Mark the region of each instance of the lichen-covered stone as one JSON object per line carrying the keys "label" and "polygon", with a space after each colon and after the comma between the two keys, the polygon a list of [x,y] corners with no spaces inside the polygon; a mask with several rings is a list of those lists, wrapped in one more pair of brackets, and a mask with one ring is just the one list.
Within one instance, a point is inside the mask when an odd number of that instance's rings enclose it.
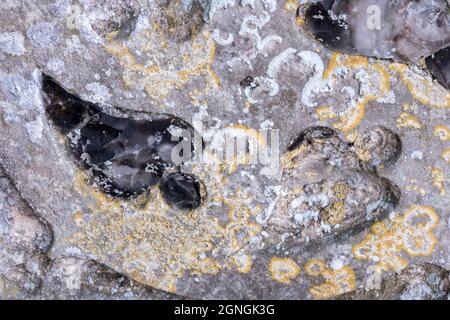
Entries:
{"label": "lichen-covered stone", "polygon": [[[310,36],[304,16],[297,14],[300,3],[292,0],[218,1],[172,1],[168,2],[111,0],[106,3],[88,0],[73,2],[63,0],[34,2],[0,1],[0,34],[23,34],[23,52],[17,37],[0,44],[0,164],[30,208],[30,215],[50,226],[53,236],[50,252],[24,255],[24,251],[37,245],[17,243],[6,222],[1,224],[8,244],[0,257],[2,270],[12,270],[10,279],[0,280],[5,296],[35,297],[98,298],[151,298],[168,296],[148,290],[145,285],[193,298],[327,299],[360,288],[370,290],[377,281],[408,267],[427,262],[450,269],[448,182],[447,151],[449,92],[418,65],[409,61],[409,65],[332,51]],[[70,151],[67,134],[78,120],[56,123],[47,111],[42,88],[42,72],[52,77],[66,91],[89,105],[97,105],[104,115],[129,121],[151,121],[154,115],[167,114],[191,124],[204,140],[204,162],[188,161],[163,173],[179,172],[198,178],[207,195],[196,209],[181,211],[167,204],[158,186],[129,198],[108,196],[92,182],[93,177]],[[320,142],[294,149],[304,152],[293,162],[250,161],[257,148],[280,146],[272,150],[285,158],[290,152],[284,153],[303,129],[316,126],[331,128],[331,139],[313,137]],[[286,194],[298,192],[288,184],[290,178],[294,184],[303,185],[302,179],[308,182],[306,205],[319,209],[320,228],[306,228],[313,233],[309,241],[300,220],[288,218],[280,205],[291,201]],[[245,139],[244,155],[219,161],[223,136]],[[428,47],[405,51],[414,59],[435,50],[435,42]],[[307,165],[299,172],[314,171],[318,176],[288,177],[297,165]],[[166,10],[172,6],[180,12],[168,29]],[[31,221],[15,216],[19,232]],[[133,280],[133,286],[121,285],[121,275]],[[322,191],[329,193],[332,203],[325,205]],[[413,3],[429,6],[443,2],[421,1]],[[280,214],[287,227],[276,229]],[[198,2],[202,10],[185,9]],[[390,208],[398,197],[397,186],[401,195],[395,209]],[[370,41],[357,42],[364,48],[370,48]],[[364,210],[370,212],[368,221],[362,221]],[[348,1],[358,7],[370,2]],[[92,276],[99,287],[86,284]],[[264,130],[274,131],[266,140]],[[100,140],[107,135],[92,134]]]}
{"label": "lichen-covered stone", "polygon": [[[319,126],[305,129],[288,149],[287,153],[283,157],[283,173],[281,194],[270,223],[279,233],[290,233],[292,238],[295,234],[295,242],[300,244],[320,241],[328,235],[336,237],[345,231],[356,230],[362,225],[387,215],[398,204],[400,197],[400,191],[396,185],[384,178],[377,176],[372,166],[359,159],[354,152],[350,144],[342,140],[338,133],[331,128]],[[370,145],[367,140],[365,146],[374,153],[376,144],[379,154],[399,154],[399,137],[378,143],[378,138]],[[375,160],[370,163],[381,163]],[[383,160],[389,160],[390,156]]]}
{"label": "lichen-covered stone", "polygon": [[367,300],[379,299],[384,300],[447,300],[450,292],[450,284],[449,271],[436,265],[427,264],[409,267],[398,273],[380,280],[378,284],[379,288],[370,290],[360,289],[341,295],[336,299]]}

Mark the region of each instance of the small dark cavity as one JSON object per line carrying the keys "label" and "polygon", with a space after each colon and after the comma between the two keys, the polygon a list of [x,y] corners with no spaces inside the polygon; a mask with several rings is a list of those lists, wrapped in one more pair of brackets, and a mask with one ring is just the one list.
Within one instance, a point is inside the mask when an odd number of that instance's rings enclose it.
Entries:
{"label": "small dark cavity", "polygon": [[163,197],[168,204],[176,209],[185,210],[192,210],[198,208],[201,203],[201,199],[200,182],[196,178],[191,175],[180,172],[172,173],[163,178],[159,187]]}
{"label": "small dark cavity", "polygon": [[429,57],[425,60],[427,66],[429,70],[435,79],[439,82],[448,90],[450,90],[450,46],[440,50],[433,55]]}
{"label": "small dark cavity", "polygon": [[245,88],[246,87],[248,87],[254,85],[254,78],[252,76],[249,76],[245,77],[242,81],[241,79],[240,85]]}
{"label": "small dark cavity", "polygon": [[[46,105],[46,114],[53,124],[63,133],[67,135],[67,145],[70,152],[76,159],[78,164],[90,174],[92,183],[99,187],[102,191],[111,196],[123,198],[129,198],[139,195],[159,183],[166,170],[181,165],[172,161],[172,152],[174,147],[178,145],[179,141],[173,141],[172,134],[175,131],[189,132],[191,139],[190,154],[183,154],[182,148],[178,157],[186,161],[193,157],[194,147],[193,141],[194,129],[186,122],[172,115],[162,114],[155,115],[152,120],[138,120],[131,118],[113,116],[101,111],[100,106],[82,100],[78,97],[68,92],[47,75],[43,75],[43,88]],[[186,178],[179,183],[180,188],[186,188],[184,193],[180,193],[179,198],[174,197],[173,192],[164,199],[170,199],[171,203],[179,203],[179,208],[198,207],[200,202],[193,193],[196,189],[193,182],[196,178]],[[190,191],[187,187],[189,183],[193,185]],[[182,201],[183,194],[187,197],[186,201]],[[169,181],[177,181],[170,177]]]}

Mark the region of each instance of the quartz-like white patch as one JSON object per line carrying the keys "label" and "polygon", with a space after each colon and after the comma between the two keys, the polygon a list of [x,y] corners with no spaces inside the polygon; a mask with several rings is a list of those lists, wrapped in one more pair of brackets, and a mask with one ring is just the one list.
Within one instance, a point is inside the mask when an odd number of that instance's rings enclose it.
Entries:
{"label": "quartz-like white patch", "polygon": [[59,38],[53,27],[50,23],[46,22],[43,22],[32,25],[27,31],[27,36],[32,46],[42,48],[52,48],[56,45],[59,40]]}
{"label": "quartz-like white patch", "polygon": [[338,270],[343,268],[344,267],[344,263],[341,259],[337,258],[331,261],[330,266],[333,270]]}
{"label": "quartz-like white patch", "polygon": [[48,70],[57,75],[61,75],[64,71],[65,70],[65,66],[64,61],[61,60],[56,58],[57,59],[52,59],[48,61],[46,67],[47,65]]}
{"label": "quartz-like white patch", "polygon": [[223,37],[218,29],[215,29],[213,32],[212,36],[215,42],[220,45],[223,46],[227,46],[233,43],[234,39],[233,34],[228,34],[226,38]]}
{"label": "quartz-like white patch", "polygon": [[276,10],[277,6],[277,0],[261,0],[265,9],[272,13]]}
{"label": "quartz-like white patch", "polygon": [[16,56],[19,56],[25,53],[26,50],[24,44],[24,36],[19,32],[2,32],[4,33],[0,33],[0,51],[2,51],[8,54]]}
{"label": "quartz-like white patch", "polygon": [[269,77],[276,78],[278,73],[281,71],[283,66],[288,65],[290,59],[295,58],[295,54],[297,53],[297,50],[293,48],[288,48],[276,56],[270,61],[268,65],[267,72],[266,72]]}
{"label": "quartz-like white patch", "polygon": [[216,12],[222,9],[225,9],[230,7],[234,7],[236,3],[236,0],[211,0],[209,8],[209,20],[211,20]]}
{"label": "quartz-like white patch", "polygon": [[411,154],[411,158],[415,160],[422,160],[423,158],[423,153],[420,151],[415,150],[415,152],[414,150]]}
{"label": "quartz-like white patch", "polygon": [[0,71],[0,90],[10,101],[12,103],[22,108],[32,110],[32,109],[43,110],[43,104],[42,102],[40,88],[37,86],[35,81],[25,79],[21,76],[17,74],[13,74],[5,73]]}
{"label": "quartz-like white patch", "polygon": [[105,102],[109,100],[111,96],[107,87],[97,82],[93,82],[88,84],[87,84],[85,88],[90,93],[89,95],[90,99],[96,102],[104,103]]}
{"label": "quartz-like white patch", "polygon": [[39,143],[42,137],[42,134],[44,126],[43,122],[41,117],[40,117],[34,121],[26,123],[25,126],[31,141],[34,143]]}
{"label": "quartz-like white patch", "polygon": [[263,77],[256,77],[255,80],[256,86],[247,86],[244,91],[244,93],[250,103],[257,103],[262,100],[263,100],[265,96],[273,97],[277,95],[279,91],[279,87],[278,83],[274,80],[269,78]]}
{"label": "quartz-like white patch", "polygon": [[267,130],[273,127],[275,123],[270,120],[266,120],[264,121],[260,124],[260,129],[263,130]]}
{"label": "quartz-like white patch", "polygon": [[302,60],[305,64],[313,68],[314,74],[310,77],[308,81],[305,85],[302,91],[301,97],[301,101],[305,106],[310,107],[314,107],[318,104],[313,101],[313,97],[315,93],[319,93],[323,86],[323,78],[324,66],[323,62],[321,58],[318,54],[311,51],[302,51],[297,54]]}

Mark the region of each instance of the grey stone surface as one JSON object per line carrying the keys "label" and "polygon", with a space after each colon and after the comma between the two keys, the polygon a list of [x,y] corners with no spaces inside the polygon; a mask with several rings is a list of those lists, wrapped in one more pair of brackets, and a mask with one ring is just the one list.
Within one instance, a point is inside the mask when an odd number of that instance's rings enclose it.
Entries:
{"label": "grey stone surface", "polygon": [[[165,294],[140,287],[132,288],[137,283],[192,298],[261,298],[296,299],[331,298],[359,288],[366,290],[406,268],[427,262],[450,269],[448,176],[449,156],[449,91],[431,79],[430,74],[419,65],[409,66],[391,62],[336,54],[309,36],[302,18],[297,16],[298,2],[277,0],[218,0],[195,2],[195,10],[188,8],[194,1],[181,1],[187,10],[173,20],[165,3],[111,0],[105,4],[90,0],[70,1],[8,1],[0,3],[0,163],[28,206],[6,187],[2,187],[2,240],[1,272],[6,281],[36,297],[55,297],[60,292],[69,298],[166,298]],[[186,164],[183,170],[199,177],[208,192],[207,201],[198,209],[185,214],[167,207],[155,188],[146,197],[133,200],[110,199],[87,181],[85,172],[79,168],[65,147],[67,139],[56,130],[47,117],[41,87],[41,71],[49,74],[67,90],[86,100],[101,104],[104,111],[117,116],[137,116],[147,119],[150,112],[169,113],[191,123],[202,117],[206,130],[200,130],[211,152],[216,148],[215,139],[223,133],[248,137],[255,145],[265,145],[256,131],[261,128],[280,129],[280,169],[274,173],[266,164]],[[319,242],[306,244],[295,240],[297,230],[284,219],[289,231],[272,231],[273,211],[283,202],[295,203],[283,189],[287,148],[302,130],[315,125],[332,127],[351,145],[357,146],[364,133],[379,125],[399,134],[403,149],[397,160],[376,168],[376,175],[387,178],[398,186],[401,194],[399,204],[374,220],[360,221],[349,230],[335,232],[319,218],[314,222],[328,232]],[[352,155],[369,167],[377,161],[372,152],[353,150]],[[189,12],[198,15],[201,10],[206,23],[194,18],[195,26],[188,23]],[[337,166],[325,152],[320,151],[330,171]],[[6,289],[5,297],[18,291]],[[25,231],[16,237],[12,229]],[[302,190],[291,189],[297,197]],[[52,231],[51,246],[47,229]],[[361,189],[360,199],[368,195]]]}
{"label": "grey stone surface", "polygon": [[0,299],[179,299],[180,297],[143,286],[116,272],[94,261],[69,256],[53,258],[49,250],[52,239],[51,229],[45,221],[35,215],[19,195],[0,167]]}
{"label": "grey stone surface", "polygon": [[412,267],[402,270],[399,274],[383,279],[379,288],[370,290],[360,289],[350,292],[338,297],[338,299],[344,299],[359,300],[363,299],[368,300],[378,299],[389,300],[448,300],[450,291],[449,284],[449,273],[446,269],[430,264],[425,264]]}

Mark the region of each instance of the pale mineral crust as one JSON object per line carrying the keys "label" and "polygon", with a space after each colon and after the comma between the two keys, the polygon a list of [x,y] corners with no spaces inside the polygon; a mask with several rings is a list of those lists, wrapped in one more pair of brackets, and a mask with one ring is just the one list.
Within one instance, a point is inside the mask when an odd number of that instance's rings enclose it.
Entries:
{"label": "pale mineral crust", "polygon": [[337,297],[337,299],[366,300],[382,299],[385,300],[447,300],[450,290],[449,284],[450,280],[448,270],[442,268],[438,266],[429,264],[419,265],[402,270],[400,273],[384,279],[379,283],[379,288],[370,290],[360,289],[345,294]]}
{"label": "pale mineral crust", "polygon": [[[406,43],[408,59],[384,60],[335,52],[312,36],[302,7],[314,1],[276,0],[191,0],[139,1],[47,0],[41,1],[9,0],[0,2],[0,212],[0,298],[128,299],[213,298],[332,299],[347,294],[351,298],[435,299],[448,298],[448,270],[450,266],[449,158],[450,154],[450,92],[431,75],[420,58],[445,47],[428,37],[431,46],[411,47],[418,40]],[[107,116],[148,121],[155,113],[181,119],[199,133],[204,144],[203,161],[183,163],[171,169],[190,177],[173,184],[191,196],[192,210],[179,209],[180,194],[148,183],[137,184],[145,190],[130,197],[113,197],[92,180],[91,172],[69,151],[70,136],[53,121],[42,83],[45,73],[64,89],[88,104],[98,105]],[[223,147],[219,137],[246,138],[246,154],[271,145],[279,163],[261,159],[252,164],[246,157],[216,161]],[[319,127],[332,134],[300,141],[302,131]],[[376,38],[366,38],[367,42],[357,42],[365,50],[349,53],[376,56],[369,48]],[[415,10],[407,10],[408,24],[426,20],[427,15],[414,19]],[[265,138],[259,130],[272,130],[274,141]],[[448,4],[437,0],[429,3],[440,5],[448,17]],[[445,76],[432,71],[436,79],[445,84]],[[132,172],[139,181],[146,169]],[[365,2],[347,1],[361,7]],[[442,23],[444,40],[449,37]],[[118,139],[117,144],[130,142]]]}

